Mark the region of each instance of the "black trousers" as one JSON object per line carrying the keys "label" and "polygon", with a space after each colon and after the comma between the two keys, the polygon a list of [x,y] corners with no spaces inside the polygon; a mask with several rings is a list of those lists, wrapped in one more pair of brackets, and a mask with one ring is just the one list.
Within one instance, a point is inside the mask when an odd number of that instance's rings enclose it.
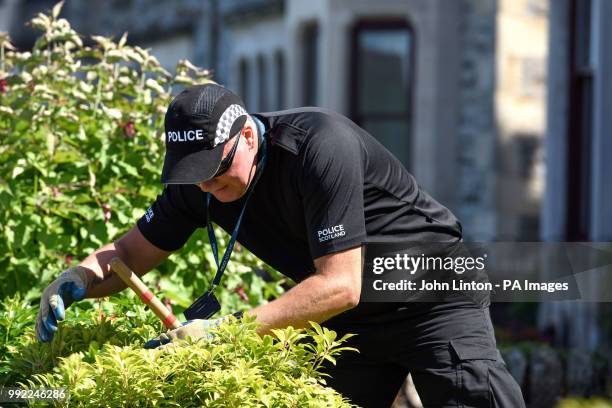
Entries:
{"label": "black trousers", "polygon": [[520,388],[509,373],[497,348],[488,307],[480,307],[468,302],[464,304],[411,304],[374,322],[354,324],[326,325],[340,334],[354,333],[358,335],[349,340],[347,345],[357,347],[361,353],[346,352],[338,358],[337,366],[327,365],[327,372],[332,376],[326,381],[329,385],[353,402],[363,407],[389,407],[408,374],[412,374],[413,381],[424,407],[498,407],[519,408],[525,406]]}

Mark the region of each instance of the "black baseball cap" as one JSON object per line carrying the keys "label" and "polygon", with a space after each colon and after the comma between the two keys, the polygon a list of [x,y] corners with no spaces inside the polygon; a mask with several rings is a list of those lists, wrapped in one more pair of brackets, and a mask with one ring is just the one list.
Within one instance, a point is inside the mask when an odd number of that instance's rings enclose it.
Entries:
{"label": "black baseball cap", "polygon": [[247,113],[243,102],[238,96],[220,85],[212,83],[190,87],[184,90],[173,99],[168,108],[165,117],[165,137],[166,153],[161,178],[162,184],[194,184],[206,181],[214,177],[218,170],[222,159],[224,145],[232,138],[240,132],[247,119]]}

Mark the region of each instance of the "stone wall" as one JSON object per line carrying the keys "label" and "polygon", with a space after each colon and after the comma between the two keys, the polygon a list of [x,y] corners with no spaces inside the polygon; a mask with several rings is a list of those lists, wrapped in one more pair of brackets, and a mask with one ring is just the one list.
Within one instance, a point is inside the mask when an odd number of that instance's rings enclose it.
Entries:
{"label": "stone wall", "polygon": [[506,347],[501,351],[509,371],[521,387],[525,401],[530,408],[546,408],[554,406],[562,397],[582,397],[605,396],[612,390],[610,356],[576,349],[565,350],[555,349],[543,344],[531,343],[524,343],[516,346]]}
{"label": "stone wall", "polygon": [[461,180],[458,193],[459,216],[463,223],[466,240],[479,240],[487,241],[494,238],[496,229],[495,200],[495,162],[496,130],[494,112],[496,14],[497,4],[496,0],[464,0],[462,23],[463,51],[461,58],[461,71],[460,84],[457,162]]}
{"label": "stone wall", "polygon": [[[207,53],[206,34],[210,26],[204,17],[208,12],[209,2],[200,0],[177,0],[170,2],[161,2],[153,0],[144,0],[93,2],[85,0],[71,0],[64,4],[61,16],[67,19],[78,32],[86,36],[93,34],[118,36],[127,31],[130,43],[152,48],[157,44],[164,45],[174,60],[176,53],[171,50],[179,45],[182,50],[190,50],[190,54],[181,58],[191,58],[194,63],[205,66],[209,61]],[[36,33],[30,28],[23,24],[39,12],[46,12],[55,4],[57,0],[48,0],[33,2],[11,0],[13,4],[9,32],[19,48],[28,48],[32,46]],[[164,54],[164,50],[160,49],[160,53]],[[203,42],[205,47],[200,46]]]}

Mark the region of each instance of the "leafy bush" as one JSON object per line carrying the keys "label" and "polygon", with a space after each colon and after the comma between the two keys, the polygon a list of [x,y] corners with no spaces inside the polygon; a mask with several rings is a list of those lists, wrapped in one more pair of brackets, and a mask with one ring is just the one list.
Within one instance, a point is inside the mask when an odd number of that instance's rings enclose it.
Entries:
{"label": "leafy bush", "polygon": [[131,344],[142,343],[142,339],[147,339],[155,336],[164,329],[158,319],[130,292],[125,295],[113,296],[112,302],[104,301],[99,302],[87,301],[79,303],[68,311],[68,323],[62,324],[51,343],[40,343],[35,338],[33,327],[37,310],[18,297],[3,299],[0,311],[0,351],[3,358],[0,362],[0,384],[14,383],[25,379],[33,374],[49,371],[58,364],[58,358],[82,351],[95,354],[103,344],[125,346]]}
{"label": "leafy bush", "polygon": [[[159,181],[164,150],[162,134],[164,113],[173,93],[183,86],[211,81],[208,71],[196,67],[187,61],[179,61],[175,76],[168,73],[146,49],[127,45],[126,34],[117,41],[96,35],[84,41],[60,15],[61,3],[48,15],[40,14],[31,20],[31,25],[41,32],[31,52],[15,50],[6,34],[0,33],[0,271],[0,298],[21,292],[29,301],[39,296],[42,288],[64,269],[129,229],[162,190]],[[184,256],[173,256],[152,275],[151,281],[182,310],[207,289],[214,263],[205,234],[195,234],[183,250]],[[228,277],[224,283],[227,290],[221,294],[225,312],[252,307],[282,292],[280,275],[266,266],[247,251],[237,248],[228,269]],[[265,283],[254,271],[264,269],[275,278],[275,283]]]}
{"label": "leafy bush", "polygon": [[555,408],[608,408],[612,407],[612,400],[598,397],[589,399],[579,398],[571,398],[563,399]]}
{"label": "leafy bush", "polygon": [[[41,291],[59,272],[128,230],[160,192],[159,175],[163,157],[162,118],[173,92],[183,86],[210,81],[209,73],[184,60],[178,63],[175,76],[168,73],[146,49],[129,46],[125,35],[117,41],[96,35],[84,41],[60,15],[61,2],[48,14],[40,14],[30,21],[41,33],[30,53],[14,49],[7,35],[0,33],[0,272],[0,385],[31,387],[67,387],[70,398],[63,406],[190,406],[257,407],[350,406],[336,391],[326,387],[321,367],[324,360],[333,361],[340,352],[347,350],[335,333],[314,324],[310,330],[278,329],[273,336],[258,336],[254,320],[230,321],[216,328],[213,340],[184,343],[161,350],[142,350],[142,344],[165,329],[132,292],[97,301],[83,301],[72,305],[50,344],[35,341],[34,324],[37,308],[32,307]],[[143,280],[160,294],[173,300],[177,314],[207,289],[213,274],[214,260],[205,234],[195,234],[183,250],[184,256],[175,256]],[[237,244],[219,295],[224,313],[254,307],[283,292],[281,276]],[[260,272],[268,274],[272,279],[263,281]],[[226,236],[219,240],[224,247]]]}
{"label": "leafy bush", "polygon": [[149,312],[131,295],[113,297],[111,302],[82,302],[70,312],[75,315],[60,324],[58,332],[51,343],[35,342],[32,324],[36,311],[17,298],[5,300],[0,307],[0,331],[3,360],[0,364],[1,383],[29,388],[52,387],[66,387],[69,400],[57,405],[111,407],[125,406],[142,407],[146,406],[275,407],[347,407],[351,405],[333,390],[324,386],[324,375],[320,370],[324,360],[335,362],[338,353],[352,349],[340,346],[346,338],[336,339],[336,333],[314,324],[310,330],[287,329],[274,331],[274,336],[258,336],[253,318],[224,323],[214,330],[214,339],[195,342],[189,341],[161,350],[142,350],[142,343],[162,330],[159,321]]}

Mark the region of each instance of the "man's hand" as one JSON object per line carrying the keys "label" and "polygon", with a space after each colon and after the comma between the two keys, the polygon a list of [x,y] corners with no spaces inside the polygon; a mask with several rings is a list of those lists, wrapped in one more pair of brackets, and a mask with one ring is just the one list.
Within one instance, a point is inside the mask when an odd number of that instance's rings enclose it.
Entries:
{"label": "man's hand", "polygon": [[202,338],[206,338],[210,339],[212,336],[210,332],[211,328],[219,325],[224,318],[220,318],[209,320],[200,319],[196,319],[185,322],[182,327],[161,334],[157,337],[144,343],[144,349],[152,349],[177,340],[185,340],[190,337],[193,340],[197,340]]}
{"label": "man's hand", "polygon": [[109,264],[110,260],[115,257],[121,258],[137,275],[141,276],[152,269],[168,257],[170,253],[157,248],[145,239],[136,225],[117,241],[106,245],[91,254],[77,266],[65,271],[44,290],[36,323],[36,333],[39,340],[45,342],[51,341],[57,328],[57,321],[64,320],[66,308],[75,301],[81,300],[86,297],[91,298],[97,298],[107,296],[124,289],[126,286],[116,274],[112,273]]}
{"label": "man's hand", "polygon": [[36,333],[38,340],[45,342],[50,342],[54,334],[57,330],[57,322],[65,319],[65,309],[70,306],[73,302],[83,299],[90,284],[90,278],[85,268],[80,266],[76,266],[68,269],[61,274],[45,289],[41,297],[40,308],[36,321]]}

